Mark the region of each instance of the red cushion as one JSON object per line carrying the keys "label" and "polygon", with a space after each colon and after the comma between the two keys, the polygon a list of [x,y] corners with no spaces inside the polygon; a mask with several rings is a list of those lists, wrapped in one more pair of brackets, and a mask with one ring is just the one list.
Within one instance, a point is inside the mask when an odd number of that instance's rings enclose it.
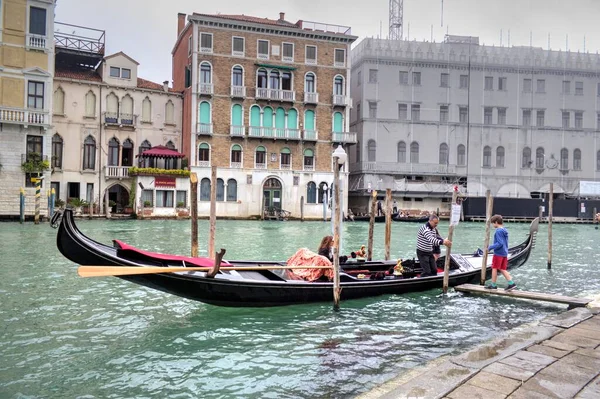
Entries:
{"label": "red cushion", "polygon": [[[119,250],[124,251],[128,251],[151,257],[157,259],[163,260],[180,261],[184,261],[195,266],[204,267],[214,267],[214,260],[209,258],[201,257],[195,258],[183,256],[164,254],[152,252],[147,251],[136,248],[123,242],[119,240],[113,240]],[[222,261],[220,266],[230,266],[231,264],[226,261]]]}

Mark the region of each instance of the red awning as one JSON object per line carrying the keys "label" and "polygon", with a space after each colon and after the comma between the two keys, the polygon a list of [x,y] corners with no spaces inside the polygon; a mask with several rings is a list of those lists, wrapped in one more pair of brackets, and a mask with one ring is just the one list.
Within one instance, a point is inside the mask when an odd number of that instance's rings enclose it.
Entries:
{"label": "red awning", "polygon": [[174,150],[172,150],[164,146],[160,145],[151,148],[151,149],[145,151],[141,154],[137,155],[137,157],[142,157],[147,158],[147,157],[170,158],[184,158],[185,155]]}

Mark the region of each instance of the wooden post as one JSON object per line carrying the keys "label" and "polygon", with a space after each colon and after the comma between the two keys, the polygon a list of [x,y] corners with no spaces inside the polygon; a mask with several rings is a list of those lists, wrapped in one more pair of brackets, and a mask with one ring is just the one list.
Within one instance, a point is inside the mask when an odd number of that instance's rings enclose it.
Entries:
{"label": "wooden post", "polygon": [[[451,246],[446,249],[444,270],[443,285],[443,295],[447,294],[449,282],[450,256],[451,258]],[[454,224],[450,223],[449,231],[447,240],[451,241],[453,240]],[[453,191],[451,206],[456,204],[458,193],[456,187]],[[451,210],[451,216],[450,220],[452,223],[452,207]]]}
{"label": "wooden post", "polygon": [[373,246],[373,235],[374,231],[375,215],[377,207],[377,191],[373,190],[372,193],[372,199],[370,217],[369,226],[368,241],[367,260],[370,261],[372,260]]}
{"label": "wooden post", "polygon": [[[198,203],[197,199],[198,185],[198,181],[197,174],[193,171],[190,175],[190,203],[191,225],[191,257],[198,257]],[[142,210],[143,213],[143,207]]]}
{"label": "wooden post", "polygon": [[40,192],[42,179],[38,178],[35,179],[35,190],[36,188],[35,197],[35,209],[34,220],[34,224],[39,224],[40,214],[40,198],[41,194]]}
{"label": "wooden post", "polygon": [[491,195],[491,191],[487,189],[486,194],[486,224],[484,241],[483,256],[482,260],[481,273],[480,284],[485,285],[487,270],[488,250],[490,238],[490,229],[493,206],[493,198]]}
{"label": "wooden post", "polygon": [[553,193],[554,195],[553,187],[553,183],[550,183],[549,201],[548,204],[549,207],[548,212],[548,256],[547,267],[549,271],[551,269],[552,257],[552,230],[553,208]]}
{"label": "wooden post", "polygon": [[301,222],[305,221],[304,220],[304,196],[301,196],[300,206]]}
{"label": "wooden post", "polygon": [[49,221],[51,220],[54,215],[54,209],[56,201],[56,193],[54,188],[51,189],[50,200],[50,212]]}
{"label": "wooden post", "polygon": [[214,257],[215,253],[215,242],[216,220],[216,199],[217,177],[217,167],[212,165],[211,172],[211,178],[210,217],[208,249],[208,254],[210,258]]}
{"label": "wooden post", "polygon": [[543,214],[543,206],[540,205],[539,208],[539,214],[538,216],[540,224],[542,222]]}
{"label": "wooden post", "polygon": [[[93,217],[94,207],[94,196],[93,189],[90,194],[90,203],[88,204],[89,210],[88,208],[90,219],[94,218]],[[135,202],[135,197],[134,200]]]}
{"label": "wooden post", "polygon": [[392,217],[392,190],[388,188],[386,191],[385,227],[385,260],[389,260],[390,258],[391,229]]}
{"label": "wooden post", "polygon": [[341,212],[340,203],[340,196],[339,173],[338,157],[334,156],[333,158],[334,162],[334,198],[335,206],[333,218],[334,232],[333,259],[334,272],[333,285],[334,310],[339,310],[340,296],[341,291],[340,284],[340,267],[339,263],[340,233],[340,216]]}
{"label": "wooden post", "polygon": [[106,190],[105,195],[105,215],[107,219],[109,219],[111,218],[110,209],[109,198],[109,194],[108,190]]}
{"label": "wooden post", "polygon": [[597,208],[595,207],[594,206],[593,211],[592,217],[593,223],[597,224],[598,223],[597,216]]}
{"label": "wooden post", "polygon": [[20,216],[19,220],[21,224],[23,224],[25,220],[25,191],[21,186],[20,191],[19,199],[20,207]]}

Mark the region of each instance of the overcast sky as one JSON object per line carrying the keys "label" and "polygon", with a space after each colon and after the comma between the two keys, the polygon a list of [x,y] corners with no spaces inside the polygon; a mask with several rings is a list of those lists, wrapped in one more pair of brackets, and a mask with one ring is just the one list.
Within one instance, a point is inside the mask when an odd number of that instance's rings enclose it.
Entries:
{"label": "overcast sky", "polygon": [[[276,2],[267,0],[57,0],[56,21],[106,30],[107,54],[123,51],[140,63],[139,76],[156,82],[171,81],[171,51],[176,37],[177,13],[204,13],[243,14],[276,19],[280,12],[285,12],[287,21],[304,20],[351,26],[353,34],[359,37],[357,44],[363,37],[378,36],[380,32],[380,21],[384,39],[387,35],[389,0],[280,0]],[[502,29],[503,45],[507,46],[510,29],[510,45],[529,45],[531,31],[534,45],[547,49],[550,33],[550,48],[566,50],[568,34],[568,44],[571,51],[583,51],[585,35],[586,51],[595,52],[600,49],[600,0],[444,0],[443,28],[441,8],[442,0],[404,0],[404,35],[416,40],[430,40],[432,25],[434,41],[441,41],[448,28],[450,34],[480,36],[480,43],[500,45]]]}

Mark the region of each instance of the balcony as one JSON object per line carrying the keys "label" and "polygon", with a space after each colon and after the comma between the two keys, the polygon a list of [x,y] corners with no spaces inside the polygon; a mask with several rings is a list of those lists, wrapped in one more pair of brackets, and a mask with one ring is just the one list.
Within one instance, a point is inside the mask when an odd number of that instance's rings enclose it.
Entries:
{"label": "balcony", "polygon": [[278,101],[291,102],[295,102],[295,92],[288,90],[271,89],[263,88],[256,88],[256,99],[262,99]]}
{"label": "balcony", "polygon": [[306,141],[317,141],[318,133],[316,130],[303,130],[303,140]]}
{"label": "balcony", "polygon": [[276,140],[278,139],[283,140],[300,140],[300,130],[298,129],[277,128],[269,127],[250,127],[248,132],[249,137],[270,138]]}
{"label": "balcony", "polygon": [[426,163],[409,163],[387,162],[360,162],[350,165],[350,169],[352,172],[375,173],[405,174],[426,175],[456,175],[456,165],[450,165]]}
{"label": "balcony", "polygon": [[129,178],[129,172],[130,166],[107,166],[105,170],[105,178],[108,179],[118,179]]}
{"label": "balcony", "polygon": [[198,123],[197,126],[196,133],[199,135],[205,135],[212,136],[213,132],[213,124],[202,123]]}
{"label": "balcony", "polygon": [[313,165],[304,165],[303,171],[304,169],[304,171],[308,171],[313,172],[315,170],[315,166]]}
{"label": "balcony", "polygon": [[199,83],[198,92],[201,95],[205,95],[212,96],[213,94],[214,87],[212,83]]}
{"label": "balcony", "polygon": [[0,123],[17,124],[26,127],[30,125],[43,127],[46,130],[49,126],[49,117],[48,112],[41,110],[32,110],[20,108],[12,108],[0,106]]}
{"label": "balcony", "polygon": [[291,170],[292,168],[291,169],[291,164],[281,164],[280,167],[281,170]]}
{"label": "balcony", "polygon": [[337,143],[348,143],[352,144],[357,142],[357,133],[355,132],[332,132],[332,142]]}
{"label": "balcony", "polygon": [[255,169],[262,169],[266,170],[267,168],[267,164],[265,163],[256,163],[255,165]]}
{"label": "balcony", "polygon": [[118,117],[118,113],[109,112],[105,112],[104,115],[105,115],[104,122],[105,120],[105,124],[112,125],[118,125],[119,123]]}
{"label": "balcony", "polygon": [[198,167],[211,167],[211,165],[210,161],[199,161],[198,163]]}
{"label": "balcony", "polygon": [[104,112],[104,121],[105,125],[111,126],[126,127],[135,129],[137,115],[132,114],[108,112]]}
{"label": "balcony", "polygon": [[350,106],[352,105],[352,101],[350,97],[343,95],[333,95],[332,102],[333,106]]}
{"label": "balcony", "polygon": [[244,86],[231,86],[231,97],[234,98],[245,98],[246,96],[246,87]]}
{"label": "balcony", "polygon": [[238,126],[230,125],[230,135],[234,137],[243,137],[245,134],[245,126]]}
{"label": "balcony", "polygon": [[233,169],[241,169],[242,167],[242,163],[240,162],[231,162],[230,164],[230,168]]}
{"label": "balcony", "polygon": [[304,103],[307,104],[317,104],[318,102],[318,93],[312,92],[304,92]]}
{"label": "balcony", "polygon": [[47,39],[45,35],[40,35],[28,33],[27,36],[27,48],[29,49],[45,51],[47,48]]}
{"label": "balcony", "polygon": [[105,52],[105,32],[101,30],[69,24],[62,23],[55,21],[54,26],[55,30],[54,37],[56,56],[56,64],[77,65],[85,65],[93,68],[103,59]]}
{"label": "balcony", "polygon": [[123,126],[134,127],[135,125],[135,115],[131,114],[120,114],[120,124]]}

